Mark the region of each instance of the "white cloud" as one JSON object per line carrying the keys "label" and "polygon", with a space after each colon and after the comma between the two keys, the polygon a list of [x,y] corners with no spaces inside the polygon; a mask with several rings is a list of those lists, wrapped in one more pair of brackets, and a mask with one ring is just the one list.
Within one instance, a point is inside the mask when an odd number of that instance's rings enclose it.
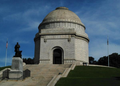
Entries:
{"label": "white cloud", "polygon": [[112,43],[110,44],[109,45],[109,52],[111,53],[115,53],[115,52],[120,54],[120,45],[113,43],[115,44]]}
{"label": "white cloud", "polygon": [[46,15],[47,10],[51,8],[50,6],[46,5],[47,6],[36,8],[38,9],[35,8],[29,9],[23,12],[22,11],[20,12],[14,13],[10,15],[8,15],[4,17],[3,18],[4,21],[8,21],[13,22],[11,21],[16,22],[18,22],[21,27],[25,27],[24,28],[20,30],[23,31],[28,31],[37,30],[38,29],[38,25],[41,23],[42,19],[43,18],[45,18],[42,16]]}
{"label": "white cloud", "polygon": [[[97,60],[101,57],[106,56],[108,55],[107,50],[108,49],[107,46],[108,48],[107,44],[107,40],[105,41],[101,39],[97,39],[100,41],[94,40],[91,44],[90,42],[89,51],[89,55],[92,56]],[[120,45],[118,44],[109,42],[109,54],[116,53],[120,53]]]}
{"label": "white cloud", "polygon": [[93,41],[89,47],[89,56],[92,56],[97,60],[101,57],[105,55],[107,55],[107,44],[102,42],[99,42],[95,40],[94,43]]}
{"label": "white cloud", "polygon": [[[107,47],[106,42],[107,36],[108,34],[110,41],[113,43],[109,45],[110,47],[110,53],[115,52],[116,52],[120,53],[119,48],[120,46],[115,42],[113,41],[115,40],[118,42],[120,39],[120,28],[119,30],[120,24],[119,25],[120,19],[119,17],[120,13],[120,0],[112,1],[114,0],[104,0],[106,1],[101,1],[100,6],[99,3],[93,5],[98,5],[96,8],[91,7],[87,6],[82,6],[81,4],[80,9],[78,5],[78,9],[75,13],[80,17],[81,21],[85,24],[86,28],[86,31],[90,39],[90,55],[94,57],[98,60],[99,57],[106,56],[107,54]],[[13,22],[13,27],[14,25],[14,23],[17,22],[19,23],[21,27],[20,26],[19,30],[17,29],[18,32],[32,31],[38,30],[38,26],[41,22],[45,15],[50,12],[53,6],[49,5],[48,6],[49,2],[47,5],[40,5],[40,7],[37,6],[32,8],[26,9],[28,10],[14,12],[13,14],[6,14],[3,18],[3,20],[11,22]],[[18,39],[15,37],[16,38],[12,41],[16,43],[16,41],[17,41],[23,44],[26,44],[31,43],[28,40]],[[7,37],[1,37],[0,41],[4,42]],[[65,5],[65,2],[61,0],[59,4],[61,5]],[[1,7],[0,10],[1,14],[4,11]],[[29,56],[24,56],[22,57],[29,58]],[[52,4],[56,5],[53,3],[52,3]],[[10,8],[9,11],[11,11]],[[13,35],[12,33],[11,35]]]}
{"label": "white cloud", "polygon": [[[5,20],[11,20],[9,21],[14,20],[24,20],[28,22],[29,22],[29,19],[33,18],[31,17],[33,14],[34,18],[37,16],[37,17],[41,15],[44,15],[44,13],[51,7],[47,5],[43,7],[33,8],[31,10],[31,8],[25,11],[16,12],[12,14],[8,15],[3,18]],[[33,20],[35,19],[32,19],[32,21]],[[41,14],[41,13],[42,13],[43,14]]]}
{"label": "white cloud", "polygon": [[[100,57],[107,56],[107,36],[109,36],[110,43],[109,46],[109,54],[111,54],[115,52],[118,53],[120,53],[120,45],[117,43],[120,43],[120,28],[119,30],[120,24],[119,25],[120,20],[119,16],[120,12],[120,3],[117,2],[120,2],[120,1],[116,1],[116,2],[108,0],[105,0],[101,5],[100,3],[100,7],[90,9],[92,8],[88,7],[90,8],[86,7],[82,7],[80,11],[76,11],[76,12],[86,27],[86,31],[90,39],[89,48],[89,53],[90,51],[89,55],[94,57],[97,61]],[[86,12],[83,11],[85,10]]]}
{"label": "white cloud", "polygon": [[39,27],[40,22],[29,22],[27,27],[25,28],[20,29],[19,31],[29,31],[38,30],[38,25]]}

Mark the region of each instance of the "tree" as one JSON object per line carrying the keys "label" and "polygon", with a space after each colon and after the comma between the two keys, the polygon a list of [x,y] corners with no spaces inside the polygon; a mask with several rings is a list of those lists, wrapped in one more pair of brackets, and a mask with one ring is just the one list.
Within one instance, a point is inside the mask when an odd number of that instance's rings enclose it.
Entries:
{"label": "tree", "polygon": [[118,53],[114,53],[109,56],[110,58],[110,66],[116,67],[120,68],[120,55]]}
{"label": "tree", "polygon": [[107,66],[108,64],[108,57],[104,56],[99,59],[97,64],[99,65],[103,65]]}
{"label": "tree", "polygon": [[23,62],[25,62],[27,64],[34,64],[34,60],[30,58],[25,59],[27,58],[23,58]]}
{"label": "tree", "polygon": [[93,64],[94,60],[94,58],[93,57],[89,57],[89,64]]}
{"label": "tree", "polygon": [[93,57],[90,56],[89,59],[89,64],[97,64],[97,60],[96,62]]}
{"label": "tree", "polygon": [[[113,54],[109,55],[109,62],[110,66],[111,66],[115,67],[120,68],[120,55],[117,53],[111,53]],[[106,65],[107,67],[108,63],[108,57],[106,56],[102,57],[98,60],[98,65]]]}

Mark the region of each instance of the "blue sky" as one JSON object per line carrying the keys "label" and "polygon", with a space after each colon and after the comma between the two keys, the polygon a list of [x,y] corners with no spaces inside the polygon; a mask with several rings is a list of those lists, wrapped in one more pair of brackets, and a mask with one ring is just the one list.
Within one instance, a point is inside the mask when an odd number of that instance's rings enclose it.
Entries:
{"label": "blue sky", "polygon": [[20,50],[22,50],[22,57],[25,58],[33,58],[34,56],[34,39],[35,35],[38,31],[38,26],[42,21],[47,14],[52,11],[57,7],[64,6],[68,8],[79,16],[81,20],[86,27],[86,32],[88,35],[90,40],[89,45],[89,56],[93,56],[97,61],[100,57],[108,55],[107,54],[107,36],[109,36],[109,52],[110,54],[115,52],[120,54],[120,33],[119,35],[120,29],[120,0],[58,0],[60,1],[54,0],[0,0],[0,66],[4,66],[5,64],[6,50],[6,42],[8,38],[8,46],[7,61],[7,65],[11,65],[13,55],[15,54],[14,51],[14,47],[17,42],[19,42],[20,46]]}

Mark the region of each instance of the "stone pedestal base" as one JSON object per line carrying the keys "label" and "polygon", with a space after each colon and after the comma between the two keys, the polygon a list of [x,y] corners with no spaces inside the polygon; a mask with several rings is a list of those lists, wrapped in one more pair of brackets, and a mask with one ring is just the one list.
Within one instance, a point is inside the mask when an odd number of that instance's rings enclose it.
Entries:
{"label": "stone pedestal base", "polygon": [[23,76],[23,62],[22,58],[18,57],[14,57],[13,56],[12,61],[11,71],[9,71],[9,78],[12,79],[21,79]]}
{"label": "stone pedestal base", "polygon": [[12,64],[11,68],[12,70],[16,70],[23,71],[23,62],[22,58],[18,57],[13,57],[12,60]]}
{"label": "stone pedestal base", "polygon": [[23,71],[15,70],[11,70],[9,73],[9,79],[22,79],[23,75]]}

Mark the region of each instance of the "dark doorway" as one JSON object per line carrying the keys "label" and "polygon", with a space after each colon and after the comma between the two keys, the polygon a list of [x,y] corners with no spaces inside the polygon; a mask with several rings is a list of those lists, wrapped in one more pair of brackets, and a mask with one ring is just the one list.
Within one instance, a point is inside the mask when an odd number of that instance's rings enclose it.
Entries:
{"label": "dark doorway", "polygon": [[62,51],[59,49],[55,49],[53,52],[53,64],[62,64]]}

